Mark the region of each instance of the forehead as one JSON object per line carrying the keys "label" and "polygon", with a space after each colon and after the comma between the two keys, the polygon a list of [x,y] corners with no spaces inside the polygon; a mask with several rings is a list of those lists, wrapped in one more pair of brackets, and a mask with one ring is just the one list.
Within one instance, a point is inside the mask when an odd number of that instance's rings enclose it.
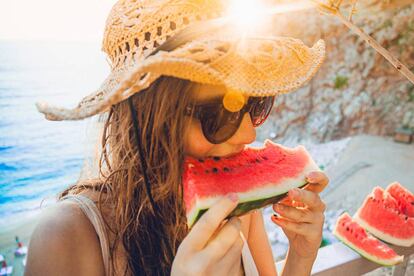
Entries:
{"label": "forehead", "polygon": [[194,87],[193,92],[192,90],[193,95],[193,99],[194,99],[198,102],[206,102],[213,101],[217,99],[221,99],[228,91],[227,88],[223,85],[217,85],[203,84],[197,83]]}
{"label": "forehead", "polygon": [[220,98],[224,96],[227,91],[226,87],[223,85],[213,85],[196,83],[192,92],[193,94],[193,99],[194,99],[198,102],[204,102]]}

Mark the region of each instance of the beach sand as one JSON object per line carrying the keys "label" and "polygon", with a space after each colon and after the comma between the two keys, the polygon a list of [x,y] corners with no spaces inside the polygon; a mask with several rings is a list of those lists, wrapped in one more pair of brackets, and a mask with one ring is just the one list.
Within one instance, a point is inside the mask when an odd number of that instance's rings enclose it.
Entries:
{"label": "beach sand", "polygon": [[18,236],[20,241],[22,242],[24,246],[28,246],[29,241],[31,235],[37,224],[39,218],[38,214],[24,219],[12,225],[8,225],[7,227],[0,230],[0,253],[4,256],[6,261],[9,266],[12,265],[13,267],[13,274],[11,275],[18,276],[23,275],[24,271],[24,267],[22,262],[25,257],[15,257],[14,252],[17,247],[15,236]]}

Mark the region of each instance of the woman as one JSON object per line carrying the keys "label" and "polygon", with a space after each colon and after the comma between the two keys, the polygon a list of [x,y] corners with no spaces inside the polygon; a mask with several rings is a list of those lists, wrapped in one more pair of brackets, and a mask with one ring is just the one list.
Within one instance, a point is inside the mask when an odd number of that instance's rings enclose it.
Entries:
{"label": "woman", "polygon": [[[230,156],[238,153],[256,138],[255,130],[269,115],[276,94],[289,92],[302,85],[315,74],[324,57],[323,41],[309,49],[298,40],[286,38],[251,38],[240,41],[228,27],[229,23],[214,19],[225,9],[221,1],[180,0],[144,1],[126,1],[115,4],[107,21],[104,43],[104,48],[111,61],[112,73],[97,92],[83,99],[77,108],[71,110],[39,104],[37,108],[51,120],[78,120],[101,113],[104,123],[99,178],[80,182],[62,192],[55,207],[43,215],[31,239],[25,275],[242,275],[276,275],[271,249],[264,229],[262,213],[255,211],[241,217],[224,220],[236,206],[239,199],[234,194],[222,199],[204,214],[190,231],[187,227],[182,198],[181,175],[185,156],[192,156],[196,158]],[[329,183],[324,173],[316,172],[308,175],[308,190],[292,190],[282,204],[275,204],[274,209],[280,216],[271,218],[273,222],[284,229],[290,243],[283,275],[309,275],[321,241],[325,206],[317,194]],[[245,108],[230,111],[222,101],[230,97],[230,102],[242,101]]]}

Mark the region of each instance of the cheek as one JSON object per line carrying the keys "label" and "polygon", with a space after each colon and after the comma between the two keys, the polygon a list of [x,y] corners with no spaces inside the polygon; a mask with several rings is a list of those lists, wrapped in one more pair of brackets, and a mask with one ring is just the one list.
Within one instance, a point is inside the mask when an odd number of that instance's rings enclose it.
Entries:
{"label": "cheek", "polygon": [[189,128],[185,136],[184,146],[185,150],[185,154],[195,157],[200,158],[207,156],[211,152],[215,145],[210,143],[205,137],[202,131],[200,123],[196,120],[191,120],[189,123]]}

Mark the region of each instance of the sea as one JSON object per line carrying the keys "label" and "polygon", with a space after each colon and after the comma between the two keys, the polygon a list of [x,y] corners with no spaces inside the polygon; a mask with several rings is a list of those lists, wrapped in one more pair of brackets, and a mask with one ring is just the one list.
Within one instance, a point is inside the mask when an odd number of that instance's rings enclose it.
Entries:
{"label": "sea", "polygon": [[75,107],[80,99],[97,89],[110,71],[105,55],[101,52],[99,43],[91,42],[6,41],[0,41],[0,230],[17,223],[27,217],[40,212],[43,207],[55,201],[58,193],[78,180],[85,159],[90,153],[90,145],[93,138],[93,119],[81,121],[57,122],[48,121],[35,107],[35,102],[42,101],[66,107]]}

